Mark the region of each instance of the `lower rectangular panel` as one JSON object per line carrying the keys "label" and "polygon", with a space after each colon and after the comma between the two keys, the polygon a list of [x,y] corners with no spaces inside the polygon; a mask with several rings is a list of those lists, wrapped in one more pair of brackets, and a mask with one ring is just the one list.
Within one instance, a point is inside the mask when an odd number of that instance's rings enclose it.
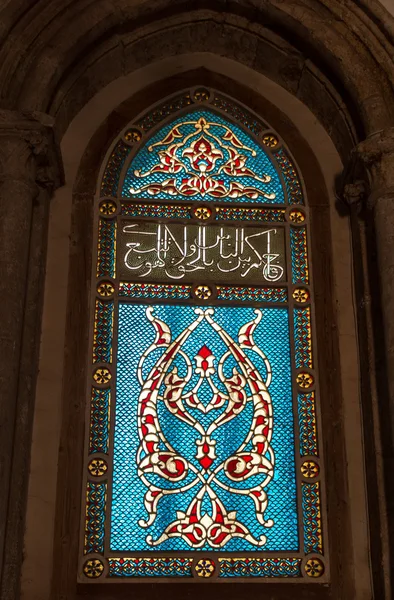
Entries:
{"label": "lower rectangular panel", "polygon": [[251,552],[262,549],[270,551],[298,551],[299,546],[294,457],[294,441],[288,308],[268,308],[263,311],[245,307],[197,308],[186,306],[119,304],[119,327],[110,551],[115,552],[218,550]]}
{"label": "lower rectangular panel", "polygon": [[[131,303],[121,300],[115,312],[116,377],[113,381],[104,367],[94,369],[103,372],[92,391],[89,437],[91,452],[87,465],[86,504],[81,581],[120,581],[128,579],[222,580],[231,579],[312,581],[317,576],[321,582],[326,579],[323,550],[319,463],[316,439],[315,391],[300,393],[293,383],[299,379],[301,389],[314,379],[305,372],[301,379],[295,365],[297,354],[292,348],[291,326],[297,334],[297,321],[291,308],[279,304],[261,308],[245,306],[206,306]],[[299,449],[296,443],[294,415],[298,417]],[[109,418],[110,394],[114,399],[112,413]]]}

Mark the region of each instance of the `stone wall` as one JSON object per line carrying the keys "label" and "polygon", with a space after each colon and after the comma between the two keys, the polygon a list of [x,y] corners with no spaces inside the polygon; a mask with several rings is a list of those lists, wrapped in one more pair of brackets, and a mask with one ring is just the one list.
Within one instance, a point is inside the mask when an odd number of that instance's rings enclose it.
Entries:
{"label": "stone wall", "polygon": [[[56,470],[63,406],[70,404],[79,415],[82,399],[61,395],[62,380],[71,377],[64,369],[64,353],[68,252],[82,282],[89,280],[88,256],[80,263],[82,229],[77,237],[78,225],[90,223],[83,184],[93,181],[102,152],[131,113],[166,94],[166,85],[178,90],[195,82],[237,89],[238,98],[258,112],[267,99],[280,109],[272,124],[287,138],[292,130],[311,147],[304,151],[320,164],[331,200],[332,240],[341,364],[341,387],[344,401],[337,451],[350,465],[342,471],[344,494],[339,496],[350,532],[349,563],[342,563],[343,575],[336,597],[348,597],[353,585],[358,598],[370,598],[371,580],[377,598],[392,597],[390,542],[394,529],[392,484],[394,421],[394,368],[393,227],[390,204],[394,197],[394,75],[393,60],[394,21],[375,0],[247,0],[184,1],[106,0],[12,0],[0,8],[0,133],[3,141],[0,153],[0,182],[2,265],[2,323],[1,327],[3,375],[0,379],[3,432],[1,443],[0,551],[3,555],[0,598],[18,598],[19,592],[28,473],[31,468],[23,589],[25,599],[71,597],[72,584],[64,582],[49,590],[52,568]],[[49,202],[53,189],[63,184],[63,163],[66,183],[55,194],[51,206],[43,330],[36,410],[34,404],[37,373]],[[96,151],[96,164],[78,170],[84,153],[93,151],[91,139],[98,130],[104,147]],[[350,253],[348,222],[333,192],[343,163],[346,168],[337,187],[347,202],[353,249]],[[56,544],[70,544],[61,506],[64,501],[58,500]],[[59,481],[71,477],[61,441]],[[80,203],[74,201],[74,219],[70,228],[72,190],[80,189]],[[354,338],[351,297],[356,307],[358,339]],[[33,415],[34,423],[32,463],[30,457]],[[354,287],[350,286],[350,261],[353,267]],[[356,347],[360,358],[360,375],[357,371]],[[364,483],[363,459],[366,464],[366,487]],[[66,345],[66,359],[74,349]],[[361,412],[357,386],[361,388]],[[83,305],[72,310],[83,313]],[[365,500],[370,508],[365,517]]]}

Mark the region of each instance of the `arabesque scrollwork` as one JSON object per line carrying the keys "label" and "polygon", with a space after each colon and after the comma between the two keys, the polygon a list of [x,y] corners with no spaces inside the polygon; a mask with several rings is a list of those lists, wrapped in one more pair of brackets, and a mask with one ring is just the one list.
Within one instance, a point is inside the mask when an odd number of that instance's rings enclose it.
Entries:
{"label": "arabesque scrollwork", "polygon": [[[267,174],[260,176],[247,166],[248,157],[257,155],[255,150],[243,144],[231,129],[222,123],[208,121],[203,117],[193,120],[188,120],[177,124],[159,141],[148,147],[149,152],[155,151],[157,147],[162,148],[157,152],[158,160],[151,168],[145,171],[137,168],[134,172],[134,177],[143,180],[149,177],[149,182],[129,189],[130,194],[135,196],[145,192],[153,196],[162,193],[171,196],[181,196],[192,197],[198,195],[216,198],[243,198],[256,199],[260,197],[275,200],[275,193],[263,191],[261,185],[271,182],[271,176]],[[152,180],[153,174],[164,174],[170,176],[164,180]],[[242,184],[244,177],[254,181],[258,185]],[[185,126],[193,126],[194,130],[190,134],[184,131]],[[218,129],[223,133],[216,135],[212,129]]]}
{"label": "arabesque scrollwork", "polygon": [[[269,361],[253,340],[253,332],[262,318],[262,310],[255,310],[256,318],[240,327],[237,342],[214,320],[214,308],[195,308],[195,319],[173,340],[169,326],[154,316],[152,307],[148,307],[145,314],[156,330],[156,340],[142,355],[138,369],[138,375],[141,386],[138,408],[138,424],[140,443],[137,453],[138,473],[147,488],[144,502],[148,515],[148,520],[140,520],[140,526],[146,528],[154,523],[158,514],[160,500],[167,494],[181,494],[194,488],[196,492],[185,512],[178,511],[175,518],[165,529],[157,540],[147,535],[146,542],[153,547],[172,537],[180,537],[195,549],[207,544],[213,548],[223,548],[231,538],[241,537],[257,547],[266,544],[266,536],[255,537],[237,517],[236,510],[227,510],[218,493],[220,489],[235,494],[246,495],[254,501],[256,520],[265,527],[272,527],[273,521],[263,516],[269,503],[265,489],[273,477],[275,460],[271,443],[273,423],[272,402],[268,390],[272,375]],[[253,416],[249,431],[237,450],[223,460],[218,460],[214,432],[242,413],[248,403],[253,404]],[[158,404],[162,402],[172,415],[196,431],[194,461],[182,454],[181,440],[177,449],[167,439],[160,424]],[[207,346],[203,345],[194,358],[195,366],[183,348],[186,341],[205,319],[227,348],[214,367],[216,358]],[[211,411],[220,411],[217,417],[206,427],[191,414],[190,408],[198,410],[205,414]],[[144,363],[149,355],[160,347],[164,350],[147,375],[143,377]],[[208,383],[212,393],[211,401],[203,403],[199,397],[199,390],[204,381]],[[251,354],[258,355],[265,366],[265,380],[250,358]],[[237,362],[230,377],[225,374],[224,364],[231,356]],[[174,363],[176,357],[181,357],[186,365],[186,375],[182,377]],[[212,379],[215,371],[226,392],[219,390]],[[186,391],[193,375],[196,384]],[[254,481],[249,487],[244,485],[250,478]],[[151,473],[157,476],[154,484],[150,477]],[[211,510],[205,510],[207,497]],[[170,488],[165,482],[171,482]]]}

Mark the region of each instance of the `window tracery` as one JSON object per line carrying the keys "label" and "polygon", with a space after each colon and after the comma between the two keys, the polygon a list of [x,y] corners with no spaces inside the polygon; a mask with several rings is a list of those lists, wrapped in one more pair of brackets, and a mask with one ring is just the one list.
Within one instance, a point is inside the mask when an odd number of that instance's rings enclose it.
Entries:
{"label": "window tracery", "polygon": [[115,144],[103,174],[98,202],[98,252],[94,275],[95,291],[92,334],[93,358],[89,402],[82,526],[80,581],[108,582],[120,578],[187,578],[191,580],[235,578],[326,580],[329,569],[324,555],[322,502],[324,485],[319,430],[317,372],[313,336],[313,312],[308,250],[308,212],[295,164],[277,134],[245,108],[215,91],[196,89],[164,102],[135,121]]}

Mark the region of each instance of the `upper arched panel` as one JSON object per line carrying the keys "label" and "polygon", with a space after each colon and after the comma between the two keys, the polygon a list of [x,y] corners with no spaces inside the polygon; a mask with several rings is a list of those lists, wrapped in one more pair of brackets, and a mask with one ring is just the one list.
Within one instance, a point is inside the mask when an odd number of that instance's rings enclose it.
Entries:
{"label": "upper arched panel", "polygon": [[165,200],[174,199],[182,201],[251,203],[277,205],[292,204],[304,204],[304,196],[301,183],[293,160],[277,134],[255,115],[219,93],[205,90],[191,90],[183,93],[158,106],[135,121],[115,144],[104,172],[101,185],[101,196],[120,196],[124,198]]}
{"label": "upper arched panel", "polygon": [[128,169],[122,189],[122,196],[131,197],[145,197],[154,196],[161,199],[172,197],[204,201],[217,200],[274,203],[284,203],[284,196],[280,178],[271,158],[248,134],[222,116],[206,109],[190,112],[172,121],[169,125],[162,127],[134,157]]}

